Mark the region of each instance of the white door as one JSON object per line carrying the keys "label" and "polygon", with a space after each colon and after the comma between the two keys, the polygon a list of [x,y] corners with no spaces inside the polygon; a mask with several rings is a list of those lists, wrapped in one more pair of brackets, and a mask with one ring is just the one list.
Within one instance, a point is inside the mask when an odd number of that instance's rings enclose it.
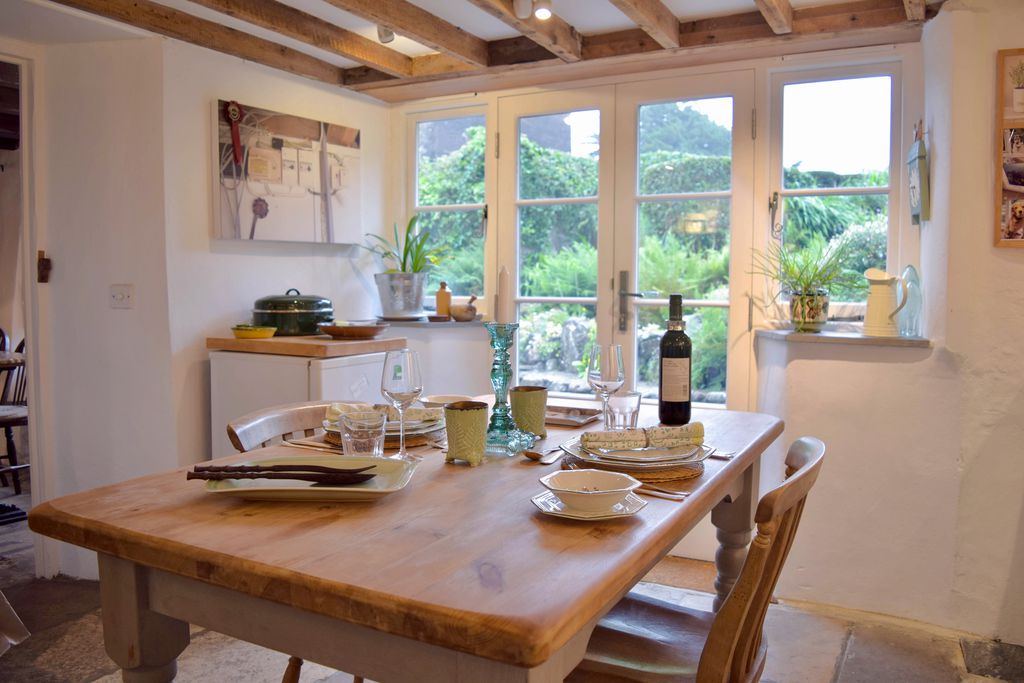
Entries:
{"label": "white door", "polygon": [[[553,391],[592,394],[583,377],[588,345],[594,342],[622,343],[631,383],[651,399],[657,396],[658,343],[665,328],[668,294],[682,293],[689,333],[694,341],[694,401],[747,408],[750,353],[749,306],[753,179],[753,74],[746,71],[500,98],[499,107],[498,262],[507,266],[516,284],[519,335],[517,347],[517,383],[547,384]],[[649,291],[643,299],[619,294]]]}
{"label": "white door", "polygon": [[546,94],[503,97],[499,100],[498,229],[498,264],[508,267],[514,286],[520,327],[517,345],[517,384],[545,384],[555,391],[591,395],[579,365],[596,337],[610,343],[610,321],[614,303],[608,286],[612,274],[613,220],[613,130],[614,86],[605,86]]}
{"label": "white door", "polygon": [[633,83],[616,88],[616,173],[614,262],[617,316],[613,324],[615,342],[621,343],[638,390],[656,400],[658,387],[658,346],[668,315],[668,293],[683,294],[687,333],[693,341],[692,382],[694,402],[745,409],[749,406],[751,257],[753,204],[753,72],[738,72]]}

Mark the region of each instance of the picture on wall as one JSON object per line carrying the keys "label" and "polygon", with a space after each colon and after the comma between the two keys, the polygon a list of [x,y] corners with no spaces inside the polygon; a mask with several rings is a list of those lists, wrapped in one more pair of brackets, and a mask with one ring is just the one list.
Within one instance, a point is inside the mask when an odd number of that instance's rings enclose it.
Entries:
{"label": "picture on wall", "polygon": [[281,113],[233,101],[218,100],[216,104],[217,123],[215,188],[217,197],[216,207],[215,237],[222,239],[328,243],[350,243],[358,240],[361,233],[361,142],[359,129]]}
{"label": "picture on wall", "polygon": [[1024,49],[999,50],[997,62],[997,128],[995,181],[995,221],[994,242],[997,247],[1013,247],[1024,248]]}

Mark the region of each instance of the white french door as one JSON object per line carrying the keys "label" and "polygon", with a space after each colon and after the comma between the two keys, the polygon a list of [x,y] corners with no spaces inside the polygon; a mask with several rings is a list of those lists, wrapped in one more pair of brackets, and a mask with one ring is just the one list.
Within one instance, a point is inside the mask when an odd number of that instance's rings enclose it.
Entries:
{"label": "white french door", "polygon": [[617,316],[611,324],[613,341],[621,344],[637,390],[647,398],[658,397],[658,343],[668,317],[668,293],[682,293],[687,331],[693,342],[692,385],[693,401],[744,410],[749,406],[751,253],[753,210],[753,72],[738,72],[633,83],[616,87],[615,212],[614,263]]}
{"label": "white french door", "polygon": [[512,278],[520,327],[516,351],[517,383],[543,384],[558,392],[592,395],[580,367],[593,340],[607,336],[613,301],[608,283],[613,268],[614,112],[614,86],[593,88],[499,98],[498,108],[499,134],[498,186],[498,265],[507,267]]}
{"label": "white french door", "polygon": [[[594,342],[623,344],[630,386],[655,399],[657,390],[657,343],[666,326],[668,294],[683,293],[689,334],[694,340],[694,400],[746,408],[750,353],[748,314],[752,222],[753,156],[750,119],[753,106],[753,77],[749,71],[499,98],[498,109],[498,265],[507,267],[512,277],[520,325],[516,361],[517,383],[543,384],[558,392],[591,395],[584,373],[588,347]],[[619,294],[650,291],[643,299]]]}

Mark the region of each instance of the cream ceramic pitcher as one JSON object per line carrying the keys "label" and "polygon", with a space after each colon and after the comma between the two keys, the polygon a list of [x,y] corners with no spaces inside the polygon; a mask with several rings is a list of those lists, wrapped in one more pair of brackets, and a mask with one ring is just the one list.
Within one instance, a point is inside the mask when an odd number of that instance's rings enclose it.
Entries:
{"label": "cream ceramic pitcher", "polygon": [[[899,336],[898,323],[896,316],[906,303],[908,299],[907,285],[904,279],[876,268],[865,270],[864,275],[869,283],[869,289],[864,326],[864,336]],[[897,305],[896,282],[900,284],[902,291],[901,303]]]}

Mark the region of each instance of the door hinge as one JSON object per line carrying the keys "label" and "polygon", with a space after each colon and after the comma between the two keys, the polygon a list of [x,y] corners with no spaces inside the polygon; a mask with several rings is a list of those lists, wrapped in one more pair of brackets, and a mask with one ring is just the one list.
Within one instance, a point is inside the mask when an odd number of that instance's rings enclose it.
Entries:
{"label": "door hinge", "polygon": [[751,134],[752,140],[756,140],[757,109],[753,107],[751,114]]}
{"label": "door hinge", "polygon": [[748,294],[748,322],[747,331],[749,332],[753,330],[754,299],[752,294]]}
{"label": "door hinge", "polygon": [[494,153],[496,159],[500,158],[500,132],[495,132],[495,144]]}

